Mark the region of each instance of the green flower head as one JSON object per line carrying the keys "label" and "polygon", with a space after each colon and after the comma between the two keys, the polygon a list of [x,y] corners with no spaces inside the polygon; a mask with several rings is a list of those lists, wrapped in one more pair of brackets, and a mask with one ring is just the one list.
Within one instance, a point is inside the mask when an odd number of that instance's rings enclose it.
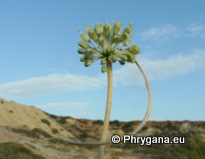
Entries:
{"label": "green flower head", "polygon": [[125,63],[125,62],[129,62],[134,63],[135,61],[136,55],[140,52],[140,48],[136,45],[134,45],[128,46],[132,43],[131,39],[131,35],[133,32],[133,25],[131,22],[122,32],[122,24],[120,21],[114,22],[113,28],[109,23],[103,24],[96,24],[95,27],[90,26],[86,26],[86,29],[87,33],[83,33],[79,31],[81,34],[81,38],[84,40],[77,43],[82,48],[78,49],[78,53],[83,55],[80,59],[81,63],[82,61],[86,67],[90,66],[92,63],[98,60],[101,60],[102,69],[101,67],[102,72],[106,72],[107,71],[106,64],[108,62],[114,63],[117,61],[122,65],[126,64]]}

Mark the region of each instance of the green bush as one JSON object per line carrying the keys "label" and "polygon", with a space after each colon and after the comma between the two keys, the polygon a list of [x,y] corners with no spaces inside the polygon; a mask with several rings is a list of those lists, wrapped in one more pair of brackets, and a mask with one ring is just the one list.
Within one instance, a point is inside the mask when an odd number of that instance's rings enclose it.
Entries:
{"label": "green bush", "polygon": [[[147,154],[156,155],[156,158],[163,159],[201,159],[205,159],[205,142],[203,141],[203,137],[197,134],[187,135],[188,134],[183,134],[183,136],[187,136],[185,138],[185,144],[173,144],[168,146],[164,146],[164,144],[153,144],[150,146],[146,146],[145,148],[137,149],[139,148],[134,149],[133,147],[129,147],[133,149],[133,153],[140,153]],[[180,137],[182,135],[181,133]],[[173,137],[173,134],[172,135]]]}
{"label": "green bush", "polygon": [[203,122],[199,124],[199,126],[205,128],[205,122]]}
{"label": "green bush", "polygon": [[26,136],[35,138],[39,138],[39,135],[41,135],[45,137],[45,138],[49,138],[52,137],[52,136],[43,130],[39,128],[35,128],[31,130],[21,129],[12,128],[12,130],[13,132],[25,134]]}
{"label": "green bush", "polygon": [[95,120],[97,121],[93,121],[92,124],[103,125],[103,121],[101,120]]}
{"label": "green bush", "polygon": [[9,113],[13,113],[13,110],[9,110]]}
{"label": "green bush", "polygon": [[143,130],[147,130],[148,128],[149,127],[145,126],[141,129]]}
{"label": "green bush", "polygon": [[167,125],[166,127],[170,130],[173,131],[174,130],[178,130],[177,126],[174,126],[170,120],[169,122],[168,120]]}
{"label": "green bush", "polygon": [[86,133],[87,132],[81,129],[75,125],[72,125],[71,127],[82,133]]}
{"label": "green bush", "polygon": [[110,125],[114,125],[118,127],[120,126],[120,122],[117,120],[113,120],[115,121],[110,121]]}
{"label": "green bush", "polygon": [[46,119],[41,119],[41,121],[49,126],[50,126],[50,122]]}
{"label": "green bush", "polygon": [[61,124],[66,124],[66,117],[62,117],[58,120],[56,121],[59,122]]}
{"label": "green bush", "polygon": [[52,133],[54,134],[58,134],[59,133],[57,129],[53,128],[52,129]]}
{"label": "green bush", "polygon": [[22,129],[12,128],[11,130],[16,133],[19,133],[24,134],[29,137],[35,138],[39,138],[39,135],[32,131],[33,130]]}
{"label": "green bush", "polygon": [[80,122],[80,123],[87,124],[88,123],[87,120],[79,119],[76,120]]}
{"label": "green bush", "polygon": [[122,130],[126,133],[130,132],[134,129],[132,128],[134,124],[134,122],[133,121],[125,123],[122,127]]}
{"label": "green bush", "polygon": [[39,128],[35,128],[31,131],[34,132],[36,134],[38,134],[44,136],[46,138],[51,138],[52,136],[43,130]]}
{"label": "green bush", "polygon": [[68,142],[62,139],[58,138],[54,138],[47,140],[52,143],[56,143],[55,144],[57,143],[65,145],[69,144],[68,143]]}
{"label": "green bush", "polygon": [[8,143],[0,143],[0,158],[3,159],[45,159],[44,157],[40,156],[39,156],[35,154],[31,151],[25,147],[23,145],[11,142],[6,142]]}

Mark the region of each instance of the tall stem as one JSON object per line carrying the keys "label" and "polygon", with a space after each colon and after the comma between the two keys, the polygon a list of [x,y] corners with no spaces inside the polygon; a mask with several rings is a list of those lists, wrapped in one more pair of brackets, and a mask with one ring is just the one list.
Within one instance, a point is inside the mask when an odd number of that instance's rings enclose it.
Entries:
{"label": "tall stem", "polygon": [[[107,97],[107,102],[105,115],[104,120],[103,129],[101,139],[101,141],[106,141],[109,125],[111,111],[112,99],[112,94],[113,78],[112,68],[112,64],[108,59],[107,64],[107,74],[108,80]],[[98,159],[103,159],[104,155],[104,153],[105,145],[101,146],[99,146],[99,148]]]}

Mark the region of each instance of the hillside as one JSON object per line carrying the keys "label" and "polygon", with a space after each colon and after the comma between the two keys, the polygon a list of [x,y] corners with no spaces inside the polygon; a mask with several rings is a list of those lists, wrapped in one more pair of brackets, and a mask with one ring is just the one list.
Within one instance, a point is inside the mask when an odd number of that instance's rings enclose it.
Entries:
{"label": "hillside", "polygon": [[[100,139],[103,121],[99,120],[76,119],[68,116],[66,117],[52,115],[41,111],[41,110],[34,107],[27,106],[10,101],[10,102],[0,98],[0,159],[8,159],[6,158],[16,159],[15,156],[21,156],[18,158],[27,158],[66,159],[95,159],[97,155],[98,147],[78,146],[68,145],[67,141],[71,140],[74,141],[95,141]],[[163,122],[149,121],[146,125],[136,136],[167,136],[171,137],[178,136],[185,137],[185,144],[153,144],[149,146],[140,146],[140,144],[114,144],[106,147],[105,159],[179,159],[205,159],[205,122],[199,121],[200,122],[180,121],[165,121]],[[121,122],[116,120],[110,122],[110,126],[108,134],[108,141],[113,134],[123,135],[131,132],[140,121]]]}
{"label": "hillside", "polygon": [[[14,101],[8,102],[0,97],[0,126],[3,126],[16,128],[23,129],[27,129],[31,130],[37,128],[41,129],[55,137],[60,137],[65,139],[74,138],[74,136],[63,128],[60,124],[41,111],[41,110],[34,107],[30,107],[20,104],[13,102]],[[58,130],[58,133],[54,133],[57,132]]]}

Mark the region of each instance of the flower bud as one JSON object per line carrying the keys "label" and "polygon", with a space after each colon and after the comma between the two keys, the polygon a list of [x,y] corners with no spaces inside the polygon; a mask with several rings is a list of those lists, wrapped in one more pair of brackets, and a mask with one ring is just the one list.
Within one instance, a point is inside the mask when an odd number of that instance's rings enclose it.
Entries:
{"label": "flower bud", "polygon": [[87,67],[90,66],[92,64],[92,60],[86,60],[84,64],[86,68]]}
{"label": "flower bud", "polygon": [[110,58],[111,62],[116,62],[117,58],[113,55],[111,55]]}
{"label": "flower bud", "polygon": [[83,62],[85,61],[85,59],[83,55],[81,58],[80,56],[80,61]]}
{"label": "flower bud", "polygon": [[128,38],[128,34],[127,33],[123,33],[120,37],[120,41],[122,42],[126,40]]}
{"label": "flower bud", "polygon": [[92,59],[92,55],[86,54],[84,56],[85,60],[91,60]]}
{"label": "flower bud", "polygon": [[135,62],[135,58],[136,58],[134,54],[131,54],[131,56],[129,56],[127,62],[135,63],[133,62]]}
{"label": "flower bud", "polygon": [[115,23],[113,27],[113,33],[118,35],[119,36],[121,32],[121,25],[118,21],[118,23]]}
{"label": "flower bud", "polygon": [[99,42],[101,46],[104,46],[105,42],[105,40],[103,36],[100,36],[99,38]]}
{"label": "flower bud", "polygon": [[95,50],[90,48],[87,50],[87,51],[89,55],[91,55],[95,53]]}
{"label": "flower bud", "polygon": [[117,42],[119,37],[117,36],[119,35],[114,34],[112,37],[111,43],[113,43]]}
{"label": "flower bud", "polygon": [[123,34],[126,33],[129,35],[131,33],[132,29],[130,27],[126,27],[123,32]]}
{"label": "flower bud", "polygon": [[104,57],[101,61],[101,65],[103,65],[107,63],[106,57],[105,59]]}
{"label": "flower bud", "polygon": [[110,34],[111,30],[111,27],[109,23],[108,23],[104,25],[104,33],[106,36]]}
{"label": "flower bud", "polygon": [[134,63],[136,58],[134,53],[133,55],[132,53],[131,62]]}
{"label": "flower bud", "polygon": [[86,43],[83,41],[79,41],[78,44],[79,46],[85,49],[87,49],[91,47]]}
{"label": "flower bud", "polygon": [[95,31],[91,30],[88,32],[88,33],[91,39],[95,41],[96,42],[98,38],[98,37]]}
{"label": "flower bud", "polygon": [[140,48],[139,47],[135,45],[131,45],[128,49],[131,53],[136,55],[137,54],[140,52]]}
{"label": "flower bud", "polygon": [[119,62],[122,66],[123,65],[126,63],[122,60],[119,60]]}
{"label": "flower bud", "polygon": [[132,54],[133,53],[128,52],[124,54],[126,55],[128,59],[131,58]]}
{"label": "flower bud", "polygon": [[96,24],[95,29],[97,34],[102,34],[103,32],[103,24]]}
{"label": "flower bud", "polygon": [[82,33],[81,36],[81,38],[87,42],[90,42],[90,38],[86,33]]}
{"label": "flower bud", "polygon": [[79,50],[78,48],[78,52],[79,54],[83,54],[87,53],[87,49],[80,48]]}
{"label": "flower bud", "polygon": [[102,71],[102,73],[107,72],[107,68],[104,64],[101,69]]}
{"label": "flower bud", "polygon": [[131,39],[127,39],[124,43],[123,45],[126,46],[130,45],[132,43]]}
{"label": "flower bud", "polygon": [[118,57],[120,58],[120,59],[124,61],[126,61],[128,59],[126,55],[122,55]]}

